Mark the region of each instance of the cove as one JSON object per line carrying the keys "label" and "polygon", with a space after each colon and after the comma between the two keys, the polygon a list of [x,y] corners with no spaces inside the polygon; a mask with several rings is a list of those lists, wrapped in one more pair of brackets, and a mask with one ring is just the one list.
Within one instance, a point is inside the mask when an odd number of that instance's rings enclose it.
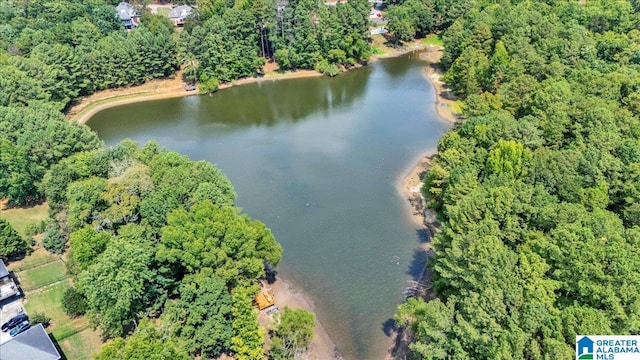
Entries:
{"label": "cove", "polygon": [[425,259],[419,248],[421,239],[418,227],[411,218],[408,203],[398,190],[398,181],[421,155],[436,148],[438,139],[452,126],[436,116],[434,91],[424,75],[424,64],[414,52],[397,58],[382,60],[334,78],[321,77],[260,82],[221,90],[212,96],[197,96],[125,105],[100,111],[88,123],[108,145],[114,145],[128,137],[141,144],[152,140],[197,160],[207,160],[217,165],[231,180],[238,194],[237,204],[250,216],[265,223],[283,246],[285,252],[277,272],[312,298],[318,318],[345,359],[382,359],[389,345],[389,321],[403,297],[402,293],[407,281],[417,276]]}

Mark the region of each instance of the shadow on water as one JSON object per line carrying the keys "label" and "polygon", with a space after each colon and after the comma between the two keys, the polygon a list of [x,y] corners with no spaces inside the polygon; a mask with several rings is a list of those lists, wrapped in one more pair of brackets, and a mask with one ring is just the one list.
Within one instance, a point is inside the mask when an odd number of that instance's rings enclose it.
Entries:
{"label": "shadow on water", "polygon": [[391,337],[393,334],[397,329],[396,321],[392,318],[388,319],[382,323],[382,329],[385,334],[387,337]]}
{"label": "shadow on water", "polygon": [[[408,266],[407,273],[411,278],[404,292],[405,299],[418,296],[422,297],[426,287],[426,282],[430,282],[427,273],[425,273],[429,259],[433,257],[433,248],[425,249],[421,247],[414,250],[412,259]],[[395,333],[399,330],[397,323],[393,318],[389,318],[381,324],[381,329],[387,337],[393,337]],[[421,228],[415,231],[420,244],[427,244],[431,242],[431,233],[429,229],[425,228]],[[402,338],[399,336],[395,338],[393,346],[394,351],[398,351]]]}
{"label": "shadow on water", "polygon": [[424,244],[432,242],[431,241],[431,232],[429,229],[425,228],[421,228],[417,230],[416,229],[417,238],[418,236],[418,241],[420,244]]}
{"label": "shadow on water", "polygon": [[415,249],[413,255],[412,259],[408,267],[407,274],[410,275],[413,281],[419,281],[424,271],[428,258],[427,252],[423,249]]}
{"label": "shadow on water", "polygon": [[423,66],[420,62],[416,62],[415,59],[419,57],[419,51],[411,51],[407,56],[403,56],[393,59],[393,61],[388,61],[384,59],[380,61],[382,70],[393,79],[399,79],[410,71],[413,66]]}

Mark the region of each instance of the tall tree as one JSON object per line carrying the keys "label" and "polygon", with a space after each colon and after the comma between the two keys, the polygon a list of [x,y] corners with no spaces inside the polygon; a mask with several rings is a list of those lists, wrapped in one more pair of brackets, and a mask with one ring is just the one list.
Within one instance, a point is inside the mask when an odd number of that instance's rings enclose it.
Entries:
{"label": "tall tree", "polygon": [[0,218],[0,258],[6,261],[12,258],[23,255],[27,252],[28,247],[27,243],[17,232],[8,221]]}

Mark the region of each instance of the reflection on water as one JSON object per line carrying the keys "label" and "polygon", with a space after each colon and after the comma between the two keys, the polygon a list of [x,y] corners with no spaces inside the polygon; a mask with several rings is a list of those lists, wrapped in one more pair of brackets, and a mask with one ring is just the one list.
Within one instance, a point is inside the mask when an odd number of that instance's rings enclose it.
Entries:
{"label": "reflection on water", "polygon": [[449,126],[435,117],[433,88],[426,82],[422,63],[406,56],[374,63],[370,66],[332,78],[323,77],[259,83],[222,90],[210,97],[198,96],[127,105],[103,111],[95,116],[89,124],[107,144],[114,144],[127,137],[142,143],[151,139],[198,160],[203,159],[213,162],[229,176],[238,194],[237,202],[249,215],[266,223],[284,247],[284,256],[278,271],[310,295],[314,302],[320,320],[346,359],[379,359],[387,348],[389,323],[408,280],[418,272],[422,258],[415,252],[421,241],[411,220],[405,200],[397,193],[396,180],[423,153],[436,147],[437,140]]}

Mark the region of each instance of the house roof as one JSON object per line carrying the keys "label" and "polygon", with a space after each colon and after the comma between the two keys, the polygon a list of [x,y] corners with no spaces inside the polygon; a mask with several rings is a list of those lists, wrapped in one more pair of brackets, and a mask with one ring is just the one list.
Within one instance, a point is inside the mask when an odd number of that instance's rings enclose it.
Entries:
{"label": "house roof", "polygon": [[25,331],[8,341],[0,345],[0,360],[28,359],[33,360],[60,360],[61,356],[49,336],[46,332],[42,324],[38,324]]}
{"label": "house roof", "polygon": [[1,279],[5,277],[9,276],[9,273],[3,261],[3,260],[0,259],[0,279]]}
{"label": "house roof", "polygon": [[192,6],[186,5],[175,6],[169,13],[168,16],[170,19],[175,18],[179,18],[184,19],[190,15],[193,10]]}
{"label": "house roof", "polygon": [[120,2],[116,8],[117,13],[120,19],[123,21],[129,20],[134,17],[138,17],[139,15],[133,6],[129,4],[124,2]]}

